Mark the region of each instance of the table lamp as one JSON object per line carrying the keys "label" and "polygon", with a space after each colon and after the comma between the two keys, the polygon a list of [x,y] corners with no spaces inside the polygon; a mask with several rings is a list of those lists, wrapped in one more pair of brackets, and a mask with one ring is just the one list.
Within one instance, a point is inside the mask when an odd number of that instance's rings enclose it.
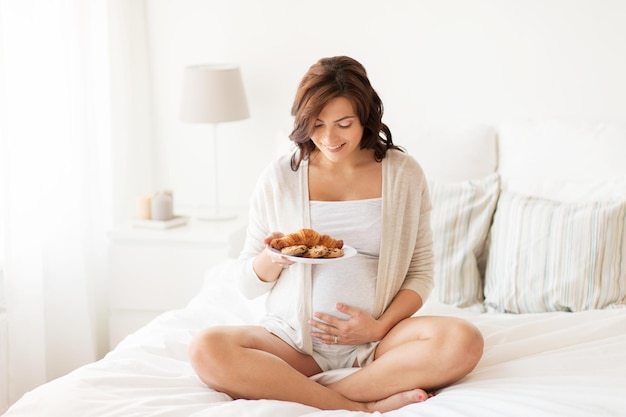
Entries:
{"label": "table lamp", "polygon": [[214,208],[208,212],[198,213],[195,217],[202,220],[223,220],[235,218],[237,214],[231,213],[226,213],[219,203],[219,182],[217,128],[219,123],[241,120],[249,117],[248,107],[241,75],[238,66],[229,64],[205,64],[188,66],[184,68],[180,115],[180,121],[190,123],[202,123],[213,124],[213,133],[214,199]]}

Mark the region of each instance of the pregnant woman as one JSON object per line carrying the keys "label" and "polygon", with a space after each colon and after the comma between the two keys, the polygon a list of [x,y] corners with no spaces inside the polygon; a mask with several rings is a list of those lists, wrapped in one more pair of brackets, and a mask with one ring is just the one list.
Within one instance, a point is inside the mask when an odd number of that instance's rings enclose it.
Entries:
{"label": "pregnant woman", "polygon": [[[418,162],[393,143],[390,129],[382,122],[383,106],[362,65],[348,56],[322,58],[309,69],[298,86],[292,109],[294,124],[290,139],[297,147],[294,153],[277,159],[262,173],[252,197],[246,241],[239,259],[241,267],[237,282],[242,292],[250,298],[266,294],[266,314],[258,326],[228,326],[208,328],[195,336],[189,348],[191,362],[200,378],[211,388],[241,399],[272,399],[298,402],[318,408],[384,412],[429,399],[429,392],[458,381],[474,369],[483,353],[483,337],[472,324],[454,317],[413,316],[424,304],[433,286],[432,232],[430,224],[431,206],[426,179]],[[270,241],[306,227],[341,240],[358,251],[356,255],[319,264],[299,263],[268,248]],[[326,387],[308,377],[324,371],[350,366],[359,370]]]}

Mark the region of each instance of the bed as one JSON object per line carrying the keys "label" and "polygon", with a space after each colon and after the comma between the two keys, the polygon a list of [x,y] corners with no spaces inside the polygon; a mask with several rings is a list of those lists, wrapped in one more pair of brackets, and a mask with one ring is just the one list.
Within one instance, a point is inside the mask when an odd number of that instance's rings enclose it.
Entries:
{"label": "bed", "polygon": [[[476,312],[430,301],[419,314],[440,314],[464,317],[477,325],[484,334],[486,345],[483,358],[475,370],[461,381],[440,391],[428,401],[383,414],[390,417],[413,416],[478,416],[482,417],[497,416],[626,416],[626,309],[593,310],[574,313],[562,312],[520,315]],[[10,409],[5,417],[66,416],[165,416],[169,417],[232,416],[355,416],[363,414],[342,410],[325,412],[301,404],[267,400],[256,401],[240,400],[233,401],[226,395],[207,388],[196,376],[187,359],[187,346],[194,332],[209,325],[254,323],[263,300],[246,301],[235,292],[228,281],[235,261],[227,261],[208,271],[203,289],[184,309],[167,312],[124,340],[102,360],[78,369],[27,394]],[[323,384],[341,377],[352,370],[336,370],[315,377]]]}
{"label": "bed", "polygon": [[[431,181],[434,215],[437,290],[417,315],[450,315],[465,318],[478,326],[485,338],[484,355],[475,369],[463,379],[441,390],[426,401],[383,414],[387,417],[456,417],[626,416],[626,163],[626,126],[620,124],[523,123],[504,125],[499,130],[474,128],[443,132],[421,131],[409,151],[420,154]],[[164,313],[128,337],[98,362],[90,364],[26,393],[3,417],[119,417],[282,416],[351,417],[365,414],[343,410],[325,411],[295,403],[267,400],[235,400],[202,384],[189,363],[186,348],[195,333],[211,325],[256,323],[263,311],[263,299],[245,300],[236,290],[232,278],[237,267],[233,258],[207,269],[203,286],[185,308]],[[311,377],[323,385],[343,377],[355,369],[339,369]],[[546,229],[566,231],[538,241]],[[437,159],[445,149],[446,157]]]}

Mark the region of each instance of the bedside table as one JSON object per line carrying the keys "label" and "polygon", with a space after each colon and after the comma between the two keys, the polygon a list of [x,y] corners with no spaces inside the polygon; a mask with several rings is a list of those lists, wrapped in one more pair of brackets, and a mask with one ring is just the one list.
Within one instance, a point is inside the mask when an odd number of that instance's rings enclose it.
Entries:
{"label": "bedside table", "polygon": [[187,225],[164,229],[153,229],[134,226],[130,223],[117,226],[108,234],[111,241],[109,248],[110,275],[109,288],[110,293],[109,332],[109,347],[113,348],[127,335],[138,329],[163,312],[173,309],[182,308],[200,291],[206,270],[225,259],[238,256],[245,237],[247,217],[243,212],[235,219],[226,221],[206,221],[191,219]]}

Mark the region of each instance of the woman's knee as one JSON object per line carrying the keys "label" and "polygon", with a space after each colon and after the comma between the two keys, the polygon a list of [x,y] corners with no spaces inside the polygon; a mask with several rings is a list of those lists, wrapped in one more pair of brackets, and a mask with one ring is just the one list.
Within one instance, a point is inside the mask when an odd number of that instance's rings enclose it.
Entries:
{"label": "woman's knee", "polygon": [[482,334],[476,326],[464,320],[454,318],[451,324],[445,328],[446,338],[445,336],[446,350],[448,353],[448,361],[458,370],[461,375],[465,375],[474,369],[483,355],[484,341]]}
{"label": "woman's knee", "polygon": [[228,355],[232,353],[233,342],[231,333],[227,328],[221,327],[213,327],[204,330],[195,335],[191,341],[188,350],[189,359],[192,366],[201,377],[208,375],[214,375],[218,374],[221,367],[229,363]]}

